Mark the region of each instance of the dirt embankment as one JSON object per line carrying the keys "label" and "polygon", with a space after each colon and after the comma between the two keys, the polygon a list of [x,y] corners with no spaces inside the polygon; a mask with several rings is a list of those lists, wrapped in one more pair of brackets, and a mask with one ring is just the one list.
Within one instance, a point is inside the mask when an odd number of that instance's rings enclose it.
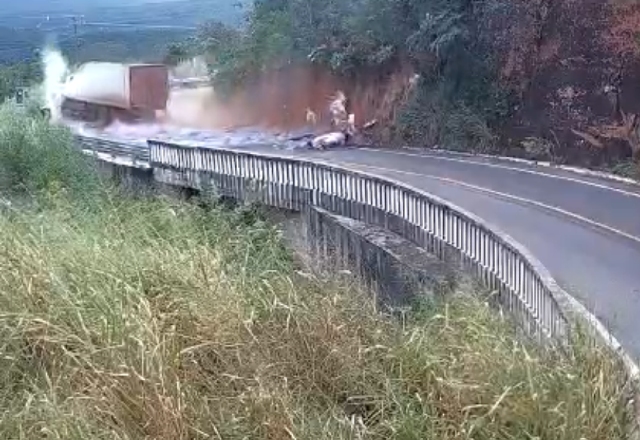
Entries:
{"label": "dirt embankment", "polygon": [[504,85],[516,91],[519,98],[511,118],[505,122],[502,134],[504,143],[513,145],[530,136],[549,139],[554,146],[553,154],[568,161],[589,164],[640,154],[637,120],[640,110],[640,4],[634,0],[512,0],[507,11],[501,15],[495,15],[485,29],[492,34],[495,53],[505,54],[501,60],[501,79]]}
{"label": "dirt embankment", "polygon": [[376,118],[379,127],[388,127],[401,103],[407,97],[412,69],[399,67],[383,73],[364,73],[355,78],[341,77],[319,66],[301,65],[292,65],[287,67],[257,75],[240,90],[223,100],[215,96],[212,89],[202,89],[182,90],[172,95],[168,107],[169,117],[173,122],[189,124],[204,128],[234,128],[244,126],[258,126],[277,131],[294,130],[309,126],[307,108],[316,114],[317,130],[328,129],[330,119],[329,105],[339,90],[343,91],[348,99],[348,111],[355,114],[357,127]]}
{"label": "dirt embankment", "polygon": [[[640,0],[493,0],[476,7],[478,37],[490,42],[492,52],[498,55],[499,80],[503,88],[513,91],[515,98],[510,115],[495,128],[502,149],[521,152],[531,144],[542,143],[545,148],[536,149],[536,153],[547,154],[557,160],[588,165],[594,165],[634,155],[640,161]],[[355,78],[342,78],[318,66],[290,66],[258,75],[224,103],[214,98],[212,93],[183,92],[183,103],[176,96],[169,107],[175,116],[208,128],[230,128],[249,125],[266,127],[276,131],[290,130],[307,126],[307,107],[318,115],[320,130],[327,126],[329,102],[338,90],[344,91],[349,100],[349,112],[356,114],[356,126],[377,118],[380,138],[387,141],[391,138],[395,116],[408,97],[413,70],[401,66],[386,72],[362,72]],[[199,93],[197,106],[187,105],[189,93]]]}

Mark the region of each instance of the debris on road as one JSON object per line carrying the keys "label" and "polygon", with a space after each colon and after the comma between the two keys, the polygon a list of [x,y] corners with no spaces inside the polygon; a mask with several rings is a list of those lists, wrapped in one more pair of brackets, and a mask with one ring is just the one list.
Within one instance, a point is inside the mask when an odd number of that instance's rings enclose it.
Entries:
{"label": "debris on road", "polygon": [[[315,149],[319,149],[323,150],[327,148],[343,146],[353,142],[358,139],[357,143],[361,143],[364,134],[379,122],[375,119],[367,122],[363,125],[361,130],[356,129],[355,114],[347,112],[347,98],[342,91],[338,91],[335,97],[329,106],[329,111],[331,115],[331,125],[334,131],[317,136],[307,142],[307,146]],[[309,109],[307,109],[307,122],[316,124],[316,115]]]}
{"label": "debris on road", "polygon": [[331,114],[332,118],[332,126],[339,130],[344,130],[347,126],[349,119],[350,119],[346,109],[347,99],[345,95],[342,91],[338,91],[334,99],[329,106],[329,110]]}
{"label": "debris on road", "polygon": [[346,144],[347,140],[347,134],[342,132],[331,132],[326,134],[318,136],[309,142],[310,146],[316,149],[320,149],[322,150],[327,148],[332,147],[342,146]]}
{"label": "debris on road", "polygon": [[314,112],[309,108],[307,108],[306,111],[306,118],[305,118],[307,123],[313,125],[314,127],[317,123],[317,116],[315,112]]}

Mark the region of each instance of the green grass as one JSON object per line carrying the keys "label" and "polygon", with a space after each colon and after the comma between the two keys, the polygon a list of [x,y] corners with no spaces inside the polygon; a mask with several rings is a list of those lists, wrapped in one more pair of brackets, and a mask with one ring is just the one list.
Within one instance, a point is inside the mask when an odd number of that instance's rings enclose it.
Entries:
{"label": "green grass", "polygon": [[22,108],[9,105],[0,106],[0,190],[13,193],[20,192],[34,195],[41,192],[56,192],[60,190],[73,193],[75,199],[87,194],[93,194],[97,189],[98,180],[87,159],[76,151],[72,145],[71,133],[64,128],[50,124],[37,114],[38,109],[32,103]]}
{"label": "green grass", "polygon": [[607,353],[585,342],[565,357],[519,341],[510,325],[476,296],[462,292],[446,301],[419,301],[402,322],[377,310],[369,296],[347,277],[325,280],[299,271],[276,230],[256,216],[212,206],[206,208],[162,198],[128,197],[105,189],[86,197],[94,204],[78,203],[70,192],[46,190],[19,210],[0,210],[0,439],[447,439],[624,439],[627,417],[621,399],[624,383],[619,366]]}
{"label": "green grass", "polygon": [[603,170],[606,171],[610,171],[619,176],[636,180],[640,180],[640,165],[637,163],[630,160],[628,161],[619,163],[614,166],[609,170]]}

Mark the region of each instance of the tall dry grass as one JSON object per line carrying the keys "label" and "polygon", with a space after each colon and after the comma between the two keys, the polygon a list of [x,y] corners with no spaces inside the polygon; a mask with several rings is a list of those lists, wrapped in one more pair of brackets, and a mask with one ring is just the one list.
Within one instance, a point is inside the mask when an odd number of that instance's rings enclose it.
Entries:
{"label": "tall dry grass", "polygon": [[0,212],[0,438],[7,439],[469,439],[624,439],[625,413],[620,397],[624,385],[618,365],[605,353],[588,344],[577,345],[568,357],[543,351],[516,338],[511,326],[477,297],[462,293],[446,302],[417,301],[402,322],[377,310],[368,295],[347,278],[325,280],[300,272],[281,243],[278,232],[255,215],[163,199],[131,198],[105,190],[86,198],[96,204],[77,203],[69,191],[46,191],[31,204]]}

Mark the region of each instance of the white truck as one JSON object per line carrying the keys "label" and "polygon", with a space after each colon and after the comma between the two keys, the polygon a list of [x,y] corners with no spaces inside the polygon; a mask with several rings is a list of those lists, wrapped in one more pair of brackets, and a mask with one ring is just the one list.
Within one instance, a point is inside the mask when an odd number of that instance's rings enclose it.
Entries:
{"label": "white truck", "polygon": [[105,126],[116,120],[131,122],[147,122],[156,120],[157,111],[165,111],[169,95],[169,75],[167,66],[160,64],[129,64],[98,62],[90,62],[80,66],[61,86],[61,113],[64,118],[74,120],[95,123]]}

